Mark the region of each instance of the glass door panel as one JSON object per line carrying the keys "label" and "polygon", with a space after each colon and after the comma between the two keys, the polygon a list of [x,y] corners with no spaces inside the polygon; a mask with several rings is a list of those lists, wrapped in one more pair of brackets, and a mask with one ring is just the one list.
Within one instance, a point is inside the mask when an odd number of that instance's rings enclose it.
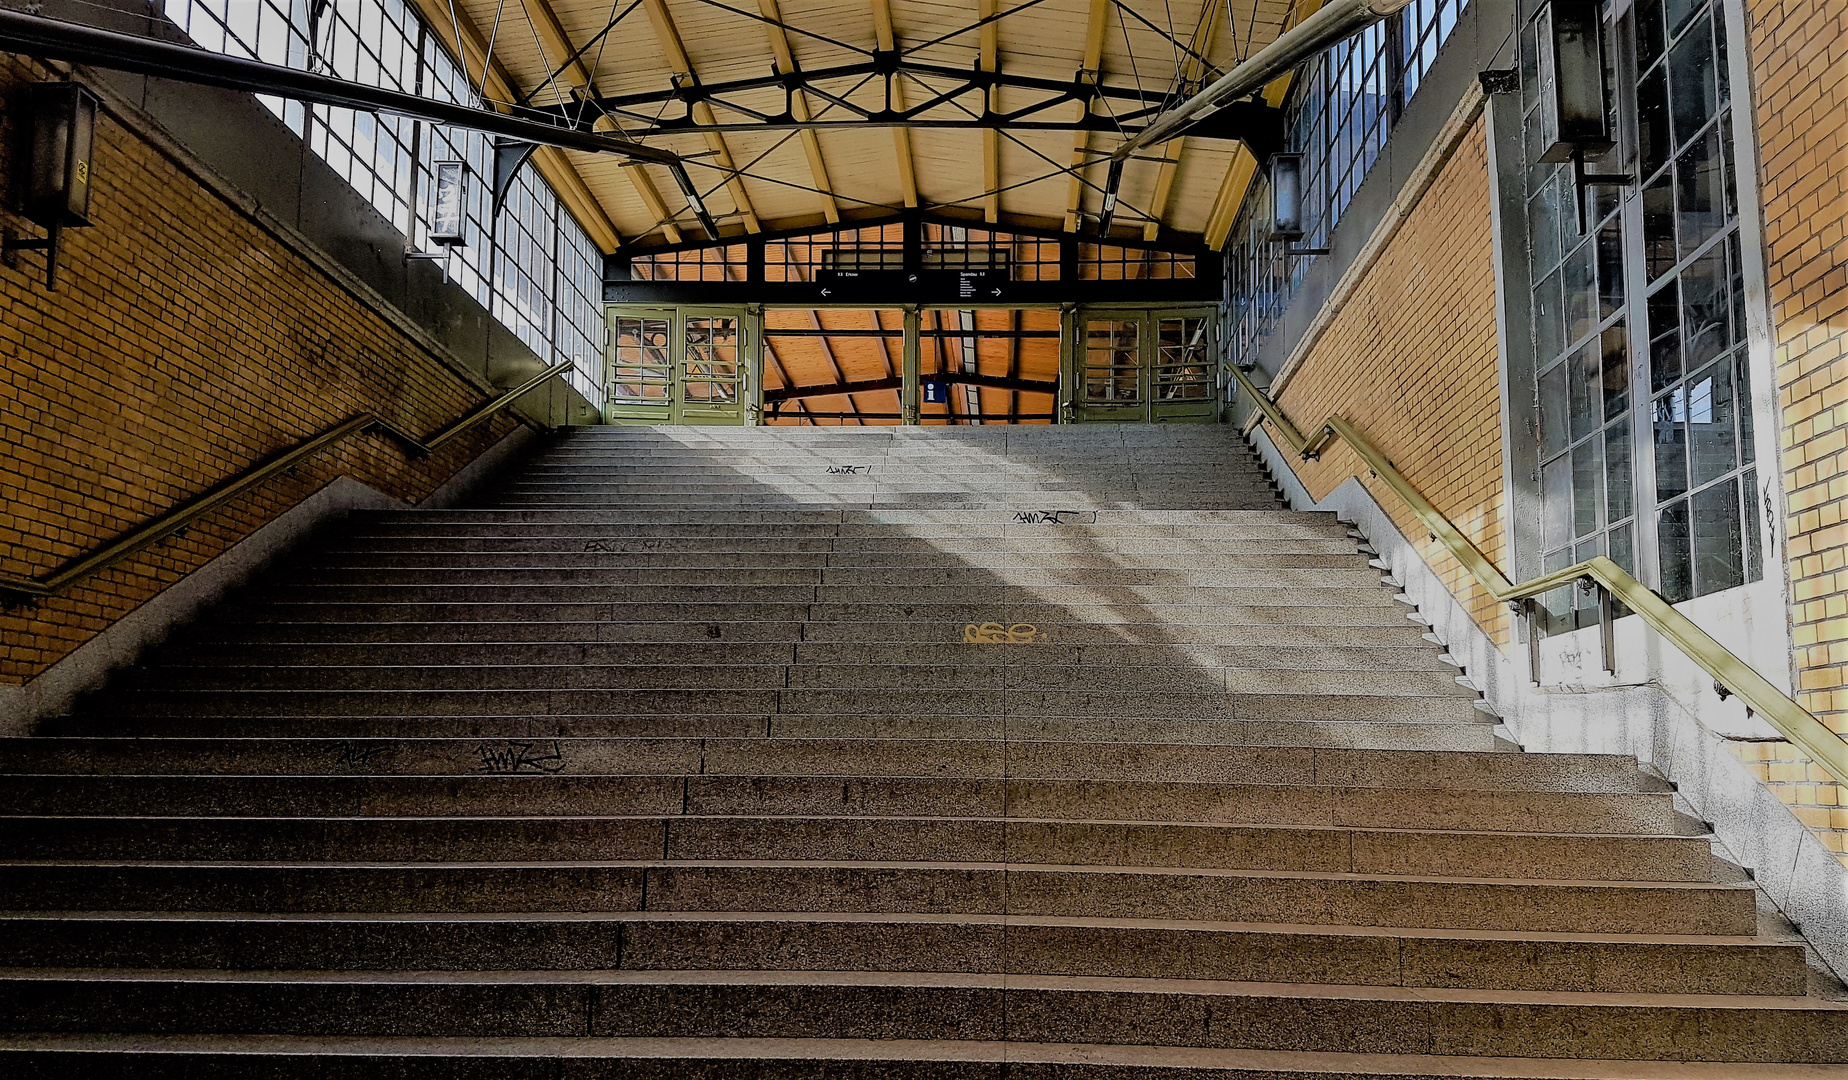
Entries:
{"label": "glass door panel", "polygon": [[1074,419],[1083,422],[1129,422],[1147,419],[1147,368],[1141,361],[1145,318],[1132,313],[1113,314],[1108,317],[1081,316],[1078,322]]}
{"label": "glass door panel", "polygon": [[1216,418],[1216,399],[1213,372],[1215,320],[1208,314],[1158,313],[1154,317],[1154,353],[1152,375],[1152,419],[1157,422],[1213,422]]}
{"label": "glass door panel", "polygon": [[682,365],[679,372],[675,422],[693,424],[742,424],[744,416],[743,405],[746,382],[743,361],[743,319],[738,315],[688,310],[683,313],[683,344]]}
{"label": "glass door panel", "polygon": [[611,423],[654,424],[671,422],[674,330],[674,314],[671,310],[645,311],[610,308],[608,315],[609,340],[607,410]]}

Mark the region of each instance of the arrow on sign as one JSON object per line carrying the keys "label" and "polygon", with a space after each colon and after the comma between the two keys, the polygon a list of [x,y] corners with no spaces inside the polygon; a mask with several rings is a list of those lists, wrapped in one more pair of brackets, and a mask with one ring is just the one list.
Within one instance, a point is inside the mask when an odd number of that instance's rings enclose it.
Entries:
{"label": "arrow on sign", "polygon": [[820,291],[820,296],[826,297],[831,295],[831,290],[829,289],[825,288]]}
{"label": "arrow on sign", "polygon": [[1002,295],[1002,290],[998,287],[991,290],[991,295],[998,297]]}

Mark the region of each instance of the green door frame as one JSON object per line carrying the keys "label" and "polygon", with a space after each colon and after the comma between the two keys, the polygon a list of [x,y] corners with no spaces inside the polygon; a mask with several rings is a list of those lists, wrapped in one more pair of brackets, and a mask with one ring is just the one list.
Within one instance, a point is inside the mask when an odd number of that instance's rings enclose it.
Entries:
{"label": "green door frame", "polygon": [[[1122,423],[1211,423],[1217,421],[1216,364],[1219,320],[1211,304],[1156,308],[1143,305],[1090,305],[1065,308],[1061,329],[1062,421],[1081,423],[1113,422]],[[1200,319],[1205,351],[1198,364],[1183,362],[1191,358],[1162,355],[1161,323],[1179,319]],[[1093,354],[1091,332],[1094,326],[1108,336],[1099,340],[1111,344]],[[1177,397],[1197,392],[1199,397]]]}
{"label": "green door frame", "polygon": [[[606,422],[616,425],[678,424],[697,425],[742,425],[755,422],[761,406],[761,307],[609,305],[605,308],[607,389]],[[735,331],[731,357],[697,351],[713,347],[709,339],[712,320],[733,320]],[[642,331],[651,338],[662,334],[659,344],[630,344],[618,332],[620,320],[644,320]]]}

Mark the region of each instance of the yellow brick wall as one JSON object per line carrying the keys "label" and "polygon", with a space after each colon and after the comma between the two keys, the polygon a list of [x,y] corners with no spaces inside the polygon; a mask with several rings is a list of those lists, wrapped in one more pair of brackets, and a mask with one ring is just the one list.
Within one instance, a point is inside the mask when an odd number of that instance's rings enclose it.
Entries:
{"label": "yellow brick wall", "polygon": [[[1440,511],[1497,564],[1503,563],[1502,452],[1490,184],[1484,121],[1479,117],[1403,224],[1286,383],[1278,404],[1305,433],[1331,414],[1345,418],[1376,445]],[[1338,442],[1317,462],[1296,464],[1299,476],[1316,499],[1357,474],[1485,631],[1504,649],[1511,638],[1507,613],[1428,536],[1418,521]]]}
{"label": "yellow brick wall", "polygon": [[[1848,734],[1848,463],[1848,4],[1840,0],[1748,0],[1746,8],[1760,157],[1767,271],[1775,335],[1785,493],[1787,498],[1793,631],[1800,702],[1838,733]],[[1786,744],[1752,744],[1741,753],[1834,851],[1848,850],[1848,799]]]}
{"label": "yellow brick wall", "polygon": [[[93,154],[92,227],[66,231],[57,293],[43,290],[41,256],[27,252],[0,280],[0,569],[37,578],[256,463],[359,411],[376,410],[412,432],[431,433],[485,397],[356,296],[201,184],[115,116],[100,115]],[[124,614],[343,473],[399,497],[422,497],[516,423],[502,416],[460,438],[429,460],[412,461],[396,445],[369,435],[351,440],[57,598],[7,604],[0,612],[0,682],[26,682]],[[0,56],[0,190],[16,191],[15,107],[21,85],[47,74],[21,57]],[[40,235],[6,204],[0,226]]]}

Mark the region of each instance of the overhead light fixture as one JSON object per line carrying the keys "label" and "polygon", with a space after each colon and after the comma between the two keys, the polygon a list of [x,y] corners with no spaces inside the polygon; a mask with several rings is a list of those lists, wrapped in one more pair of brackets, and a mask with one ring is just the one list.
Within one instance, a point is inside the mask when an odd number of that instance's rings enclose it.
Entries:
{"label": "overhead light fixture", "polygon": [[676,162],[670,170],[689,207],[711,239],[719,240],[719,231],[716,221],[709,212],[701,196],[684,166]]}
{"label": "overhead light fixture", "polygon": [[[1304,154],[1297,152],[1282,152],[1271,155],[1267,164],[1268,184],[1270,193],[1272,227],[1268,238],[1271,244],[1290,244],[1301,240],[1306,234],[1306,214],[1304,204]],[[1284,255],[1318,255],[1329,253],[1327,248],[1285,248]]]}
{"label": "overhead light fixture", "polygon": [[55,291],[57,258],[63,228],[89,226],[89,196],[93,179],[92,156],[97,100],[85,87],[73,82],[35,83],[26,88],[26,103],[30,114],[29,159],[22,210],[27,219],[48,230],[44,238],[20,239],[8,229],[0,243],[7,265],[16,265],[17,250],[43,250],[46,257],[46,289]]}
{"label": "overhead light fixture", "polygon": [[1099,222],[1099,236],[1108,238],[1111,230],[1118,200],[1118,193],[1125,161],[1114,157],[1109,164],[1103,196],[1102,211]]}

